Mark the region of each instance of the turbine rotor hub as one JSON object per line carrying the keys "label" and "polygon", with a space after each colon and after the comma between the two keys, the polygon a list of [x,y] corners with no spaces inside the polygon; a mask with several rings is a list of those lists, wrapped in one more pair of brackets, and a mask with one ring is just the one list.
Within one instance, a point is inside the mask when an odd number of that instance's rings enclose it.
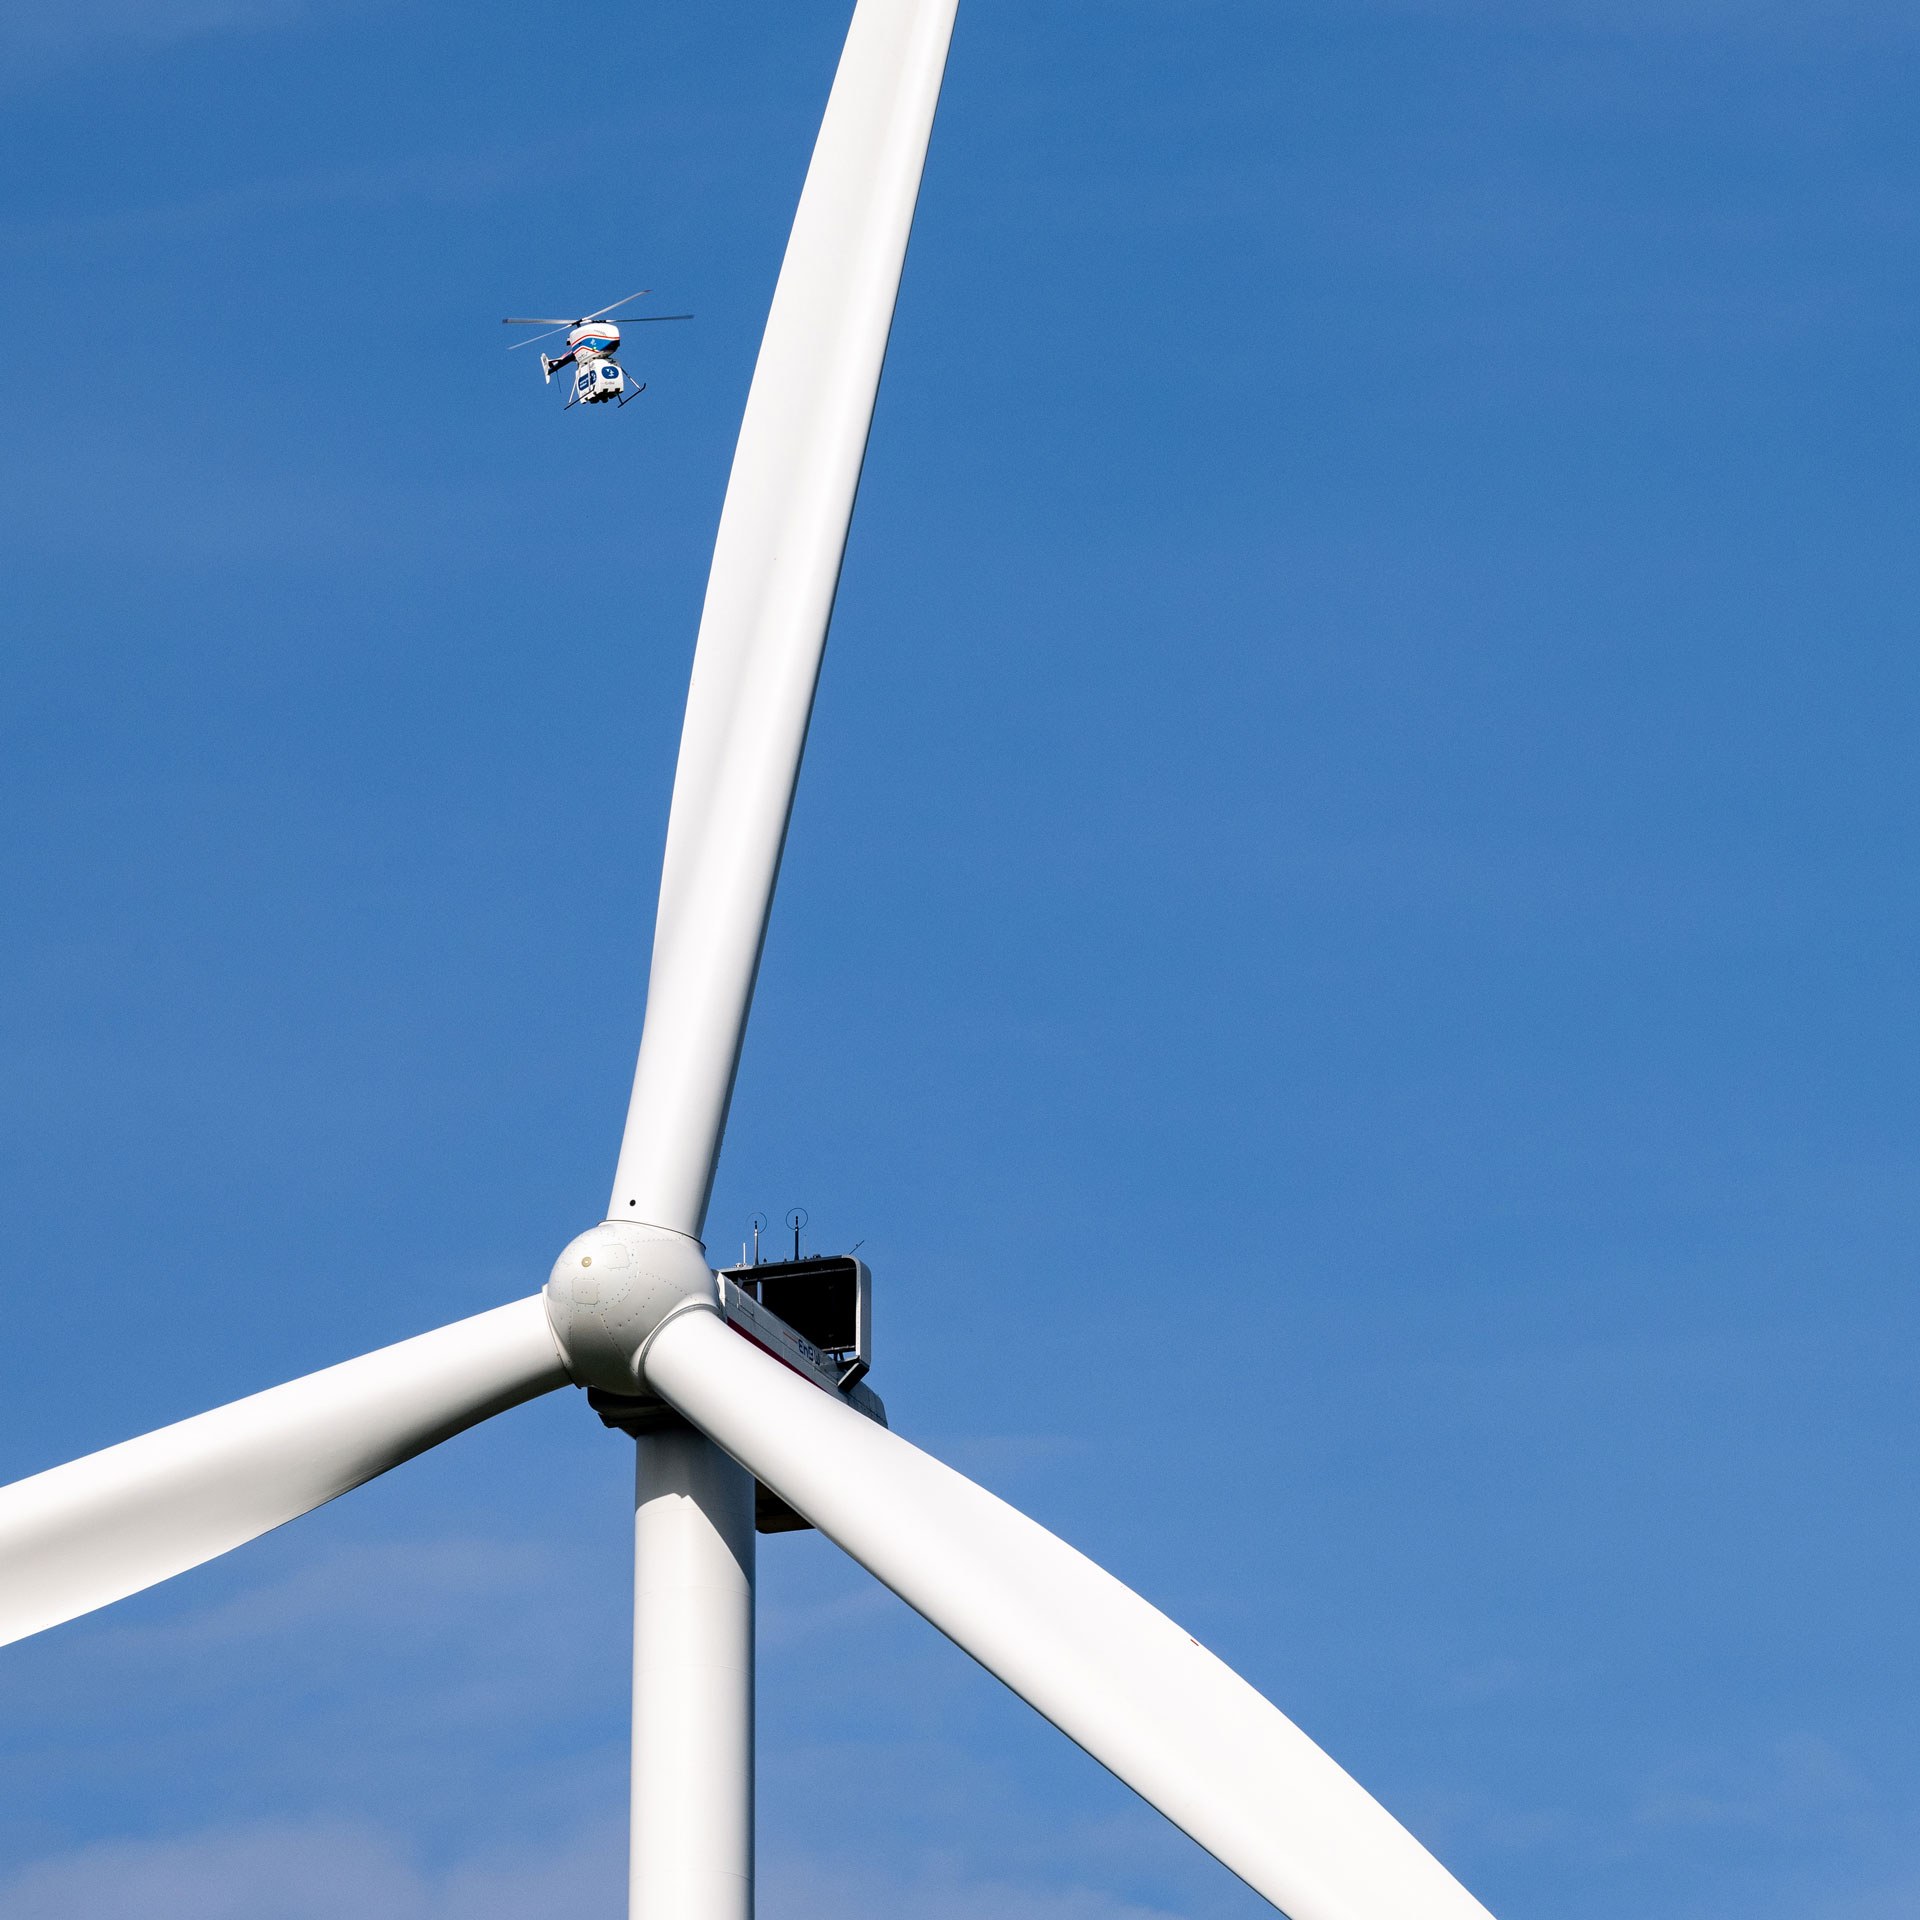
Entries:
{"label": "turbine rotor hub", "polygon": [[720,1281],[707,1264],[701,1244],[688,1236],[659,1228],[609,1221],[578,1236],[561,1253],[542,1292],[548,1319],[566,1367],[577,1384],[625,1396],[643,1391],[639,1367],[647,1343],[668,1317],[693,1308],[721,1311]]}

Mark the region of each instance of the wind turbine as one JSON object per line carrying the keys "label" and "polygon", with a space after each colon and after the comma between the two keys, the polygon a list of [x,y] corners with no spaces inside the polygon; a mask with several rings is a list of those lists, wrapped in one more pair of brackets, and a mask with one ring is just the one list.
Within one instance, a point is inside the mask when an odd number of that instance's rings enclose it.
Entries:
{"label": "wind turbine", "polygon": [[1486,1908],[1308,1737],[1176,1624],[1035,1522],[888,1430],[876,1398],[707,1259],[700,1239],[764,938],[957,0],[858,0],[797,212],[746,408],[713,558],[674,785],[638,1066],[607,1217],[564,1248],[542,1292],[0,1488],[0,1644],[54,1626],[226,1553],[509,1407],[572,1383],[636,1439],[631,1905],[635,1920],[747,1920],[752,1904],[755,1483],[808,1521],[1293,1920],[1489,1920]]}

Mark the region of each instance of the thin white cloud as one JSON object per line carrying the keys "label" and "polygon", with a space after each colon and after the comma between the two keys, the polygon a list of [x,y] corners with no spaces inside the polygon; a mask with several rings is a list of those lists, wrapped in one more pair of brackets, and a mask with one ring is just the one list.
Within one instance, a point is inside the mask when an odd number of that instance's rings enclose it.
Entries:
{"label": "thin white cloud", "polygon": [[[556,1836],[549,1845],[435,1865],[422,1862],[393,1834],[357,1823],[292,1822],[201,1833],[176,1839],[103,1841],[47,1858],[0,1880],[0,1920],[522,1920],[529,1912],[616,1911],[623,1881],[624,1835],[606,1827]],[[912,1876],[804,1860],[775,1864],[762,1875],[760,1906],[767,1920],[844,1920],[851,1915],[888,1915],[890,1920],[1064,1920],[1183,1920],[1168,1910],[1141,1906],[1085,1886],[1030,1886],[942,1869]]]}
{"label": "thin white cloud", "polygon": [[1799,1911],[1804,1920],[1913,1920],[1913,1916],[1920,1913],[1920,1877],[1911,1877],[1877,1887],[1849,1892]]}
{"label": "thin white cloud", "polygon": [[807,1862],[777,1865],[762,1878],[760,1905],[770,1920],[845,1920],[852,1915],[886,1915],[891,1920],[977,1920],[984,1914],[999,1920],[1181,1920],[1168,1910],[1133,1904],[1084,1886],[1030,1887],[1007,1881],[972,1879],[951,1871],[914,1877]]}
{"label": "thin white cloud", "polygon": [[343,1920],[352,1913],[374,1920],[428,1920],[433,1911],[428,1880],[385,1836],[353,1826],[265,1827],[177,1840],[102,1842],[36,1863],[0,1885],[0,1916],[5,1920],[217,1920]]}
{"label": "thin white cloud", "polygon": [[189,1648],[310,1636],[317,1630],[375,1627],[388,1632],[398,1620],[411,1631],[440,1633],[517,1601],[526,1612],[566,1592],[568,1569],[551,1547],[526,1540],[445,1538],[402,1542],[348,1543],[212,1606],[185,1611],[167,1621],[120,1628],[114,1650],[150,1663]]}
{"label": "thin white cloud", "polygon": [[44,1859],[0,1881],[0,1920],[524,1920],[529,1913],[615,1910],[624,1877],[624,1835],[606,1827],[562,1834],[550,1845],[427,1865],[398,1836],[374,1826],[354,1822],[312,1821],[260,1824],[166,1839],[102,1841]]}
{"label": "thin white cloud", "polygon": [[805,1643],[822,1635],[857,1629],[892,1612],[900,1603],[877,1583],[863,1578],[849,1589],[821,1599],[799,1602],[762,1603],[758,1619],[762,1645],[782,1648]]}
{"label": "thin white cloud", "polygon": [[12,7],[0,23],[0,53],[32,63],[52,64],[84,54],[132,52],[219,33],[259,31],[289,25],[304,13],[303,0],[65,0],[65,4]]}
{"label": "thin white cloud", "polygon": [[1380,0],[1381,11],[1488,22],[1523,28],[1646,31],[1677,33],[1730,31],[1748,35],[1805,32],[1912,30],[1913,10],[1895,0]]}
{"label": "thin white cloud", "polygon": [[1639,1825],[1657,1828],[1724,1827],[1778,1831],[1783,1825],[1864,1807],[1873,1799],[1871,1788],[1852,1765],[1827,1742],[1811,1735],[1777,1741],[1738,1769],[1721,1768],[1720,1777],[1703,1779],[1693,1770],[1672,1769],[1643,1794],[1634,1816]]}

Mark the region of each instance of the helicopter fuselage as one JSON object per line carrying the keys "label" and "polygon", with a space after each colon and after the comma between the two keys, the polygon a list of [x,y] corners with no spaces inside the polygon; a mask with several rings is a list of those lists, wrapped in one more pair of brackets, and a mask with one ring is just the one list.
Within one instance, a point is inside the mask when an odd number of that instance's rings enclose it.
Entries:
{"label": "helicopter fuselage", "polygon": [[[549,385],[557,371],[572,369],[571,388],[566,407],[612,401],[622,406],[645,391],[646,382],[631,382],[616,360],[621,338],[620,322],[606,316],[647,294],[645,288],[578,320],[528,316],[506,316],[504,325],[544,327],[547,331],[514,344],[523,347],[565,331],[568,349],[557,358],[541,353],[542,372]],[[693,319],[691,314],[626,316],[634,321],[681,321]]]}
{"label": "helicopter fuselage", "polygon": [[568,404],[594,404],[621,400],[627,385],[624,373],[614,358],[620,344],[620,330],[609,322],[595,322],[574,328],[568,335],[568,353],[556,359],[541,358],[549,382],[555,371],[570,364],[574,369],[572,392]]}

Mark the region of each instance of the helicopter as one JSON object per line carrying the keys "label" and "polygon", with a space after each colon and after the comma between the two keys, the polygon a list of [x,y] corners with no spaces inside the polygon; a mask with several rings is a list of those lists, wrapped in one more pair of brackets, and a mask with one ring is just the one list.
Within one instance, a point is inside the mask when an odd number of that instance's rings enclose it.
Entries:
{"label": "helicopter", "polygon": [[620,347],[621,324],[692,319],[692,314],[629,316],[618,322],[605,316],[652,291],[645,288],[588,315],[571,320],[548,317],[507,317],[502,324],[545,326],[550,332],[514,343],[512,351],[548,337],[554,332],[567,331],[567,352],[555,359],[541,353],[540,360],[548,385],[556,371],[571,366],[575,370],[567,406],[613,402],[622,407],[645,390],[645,383],[631,384],[614,357]]}

